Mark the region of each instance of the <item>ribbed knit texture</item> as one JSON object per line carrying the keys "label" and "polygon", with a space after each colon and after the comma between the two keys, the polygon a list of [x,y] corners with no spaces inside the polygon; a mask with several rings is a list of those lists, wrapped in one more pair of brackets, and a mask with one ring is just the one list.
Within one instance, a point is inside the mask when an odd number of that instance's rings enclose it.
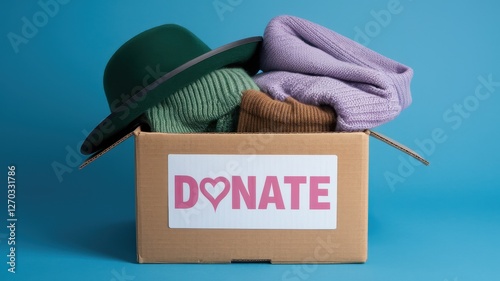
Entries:
{"label": "ribbed knit texture", "polygon": [[237,68],[231,69],[227,68],[214,71],[202,77],[196,81],[171,95],[159,104],[149,109],[145,114],[145,118],[153,132],[189,133],[198,132],[232,132],[236,131],[238,116],[238,109],[241,102],[242,91],[249,89],[259,89],[252,79],[243,69]]}
{"label": "ribbed knit texture", "polygon": [[248,90],[243,93],[237,132],[294,132],[298,133],[335,131],[335,113],[330,107],[326,106],[320,107],[301,103],[291,97],[286,97],[284,101],[275,100],[266,94],[256,90]]}
{"label": "ribbed knit texture", "polygon": [[308,104],[317,105],[326,104],[332,106],[337,114],[337,131],[356,131],[375,127],[393,119],[405,108],[411,103],[410,82],[413,75],[412,69],[377,53],[356,42],[319,25],[300,18],[289,16],[279,16],[272,19],[265,30],[261,59],[261,68],[265,72],[253,78],[261,90],[282,101],[289,96]]}

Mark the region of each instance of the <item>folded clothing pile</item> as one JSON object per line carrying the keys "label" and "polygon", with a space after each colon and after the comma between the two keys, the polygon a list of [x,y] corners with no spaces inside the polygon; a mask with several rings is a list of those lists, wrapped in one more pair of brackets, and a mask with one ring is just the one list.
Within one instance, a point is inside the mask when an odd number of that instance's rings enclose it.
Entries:
{"label": "folded clothing pile", "polygon": [[191,133],[196,132],[232,132],[236,131],[238,120],[238,109],[241,102],[243,91],[251,89],[259,89],[250,76],[242,68],[224,68],[210,72],[189,85],[175,92],[164,100],[146,111],[144,117],[149,126],[152,131],[159,132]]}
{"label": "folded clothing pile", "polygon": [[410,84],[413,74],[411,68],[385,57],[354,41],[326,28],[301,18],[290,16],[278,16],[271,20],[265,30],[260,57],[260,67],[263,72],[251,78],[242,68],[225,68],[213,71],[175,93],[145,113],[144,120],[149,124],[152,131],[181,133],[194,132],[308,132],[341,131],[358,131],[372,128],[392,120],[411,103]]}

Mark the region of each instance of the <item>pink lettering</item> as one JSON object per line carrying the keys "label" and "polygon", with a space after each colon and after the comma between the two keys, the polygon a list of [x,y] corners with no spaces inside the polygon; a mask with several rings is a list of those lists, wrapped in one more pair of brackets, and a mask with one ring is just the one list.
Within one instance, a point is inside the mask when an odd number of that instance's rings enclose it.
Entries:
{"label": "pink lettering", "polygon": [[240,198],[242,197],[248,209],[256,209],[256,176],[249,176],[247,182],[248,190],[245,186],[240,176],[232,176],[232,209],[241,209]]}
{"label": "pink lettering", "polygon": [[[200,183],[200,190],[203,195],[210,201],[214,209],[215,212],[219,204],[226,196],[229,193],[230,189],[230,184],[228,180],[224,177],[221,176],[214,179],[210,178],[204,178]],[[215,188],[218,183],[223,183],[224,185],[224,189],[215,197],[214,197],[210,194],[206,188],[206,185],[209,184],[215,189]]]}
{"label": "pink lettering", "polygon": [[298,210],[300,207],[300,185],[306,183],[307,181],[307,177],[303,176],[284,176],[284,181],[286,184],[290,184],[291,192],[291,209],[294,210]]}
{"label": "pink lettering", "polygon": [[[255,210],[259,199],[258,210],[268,209],[270,204],[274,204],[277,210],[281,210],[285,209],[284,199],[280,187],[280,183],[290,185],[290,198],[286,198],[286,200],[290,199],[290,210],[298,210],[301,208],[300,203],[301,189],[309,182],[309,210],[329,210],[331,203],[321,197],[328,197],[329,193],[329,187],[324,185],[330,184],[330,177],[324,176],[285,176],[280,181],[277,176],[266,176],[262,189],[262,193],[257,195],[257,176],[247,176],[246,181],[240,176],[231,176],[231,182],[228,178],[221,176],[214,179],[210,178],[203,178],[198,184],[197,180],[190,176],[184,175],[177,175],[174,180],[175,198],[175,208],[180,209],[186,209],[193,208],[198,202],[200,192],[206,197],[216,211],[221,202],[229,193],[232,188],[231,199],[231,208],[234,210],[242,209],[242,199],[248,210]],[[216,188],[222,184],[222,188]],[[306,190],[302,190],[303,195]]]}
{"label": "pink lettering", "polygon": [[[267,176],[264,184],[262,196],[259,203],[259,209],[266,209],[269,204],[273,203],[276,205],[276,209],[284,209],[284,205],[283,200],[280,189],[278,179],[276,176]],[[273,194],[271,197],[271,190]]]}
{"label": "pink lettering", "polygon": [[[175,178],[175,208],[180,209],[186,209],[191,208],[197,203],[198,199],[198,187],[197,183],[195,179],[189,176],[183,175],[176,175]],[[184,184],[187,184],[189,188],[189,195],[188,199],[184,202]]]}

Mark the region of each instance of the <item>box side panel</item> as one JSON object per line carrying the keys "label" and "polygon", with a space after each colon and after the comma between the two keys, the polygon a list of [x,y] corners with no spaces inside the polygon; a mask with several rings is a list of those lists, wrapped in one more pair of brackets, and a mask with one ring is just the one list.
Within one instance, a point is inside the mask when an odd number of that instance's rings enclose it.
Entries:
{"label": "box side panel", "polygon": [[141,134],[135,134],[135,150],[136,186],[136,241],[137,261],[140,263],[144,263],[143,254],[142,255],[143,244],[142,246],[144,240],[142,235],[143,225],[144,219],[143,221],[142,208],[143,210],[142,204],[144,201],[141,195],[142,179],[142,168],[144,165],[142,161],[142,149],[143,151],[142,145]]}

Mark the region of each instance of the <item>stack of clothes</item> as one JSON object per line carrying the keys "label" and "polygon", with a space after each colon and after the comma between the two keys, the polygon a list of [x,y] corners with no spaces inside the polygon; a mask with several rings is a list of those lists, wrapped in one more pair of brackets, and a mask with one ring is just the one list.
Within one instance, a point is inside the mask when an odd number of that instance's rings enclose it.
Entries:
{"label": "stack of clothes", "polygon": [[119,142],[138,126],[148,125],[151,131],[170,133],[229,132],[254,132],[299,133],[341,131],[349,132],[360,131],[373,128],[393,119],[411,103],[410,84],[413,74],[412,69],[377,53],[333,31],[304,19],[291,16],[277,16],[270,21],[263,36],[242,39],[213,50],[185,28],[172,24],[164,25],[145,31],[126,42],[117,50],[108,63],[104,75],[104,89],[111,112],[86,138],[81,147],[82,154],[96,154]]}
{"label": "stack of clothes", "polygon": [[297,132],[360,131],[378,126],[393,119],[411,103],[410,84],[413,74],[412,69],[377,53],[358,43],[324,27],[301,18],[290,16],[278,16],[271,20],[265,30],[260,57],[260,67],[262,72],[252,77],[241,68],[224,68],[213,71],[171,95],[159,104],[147,110],[141,119],[155,132],[187,133],[200,132]]}

